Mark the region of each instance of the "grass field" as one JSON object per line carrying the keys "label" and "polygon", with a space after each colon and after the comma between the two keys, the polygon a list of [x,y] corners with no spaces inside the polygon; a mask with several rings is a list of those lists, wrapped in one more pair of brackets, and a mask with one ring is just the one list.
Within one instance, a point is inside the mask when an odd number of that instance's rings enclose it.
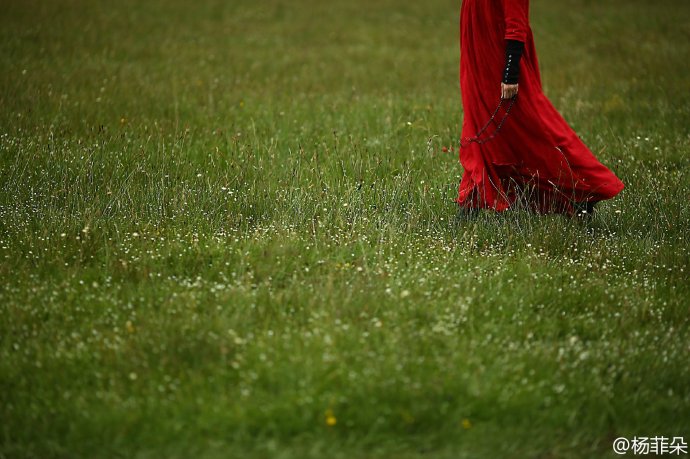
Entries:
{"label": "grass field", "polygon": [[462,116],[458,78],[458,1],[175,0],[65,1],[3,0],[0,12],[0,458],[608,458],[616,436],[683,436],[690,441],[690,63],[690,4],[685,0],[532,0],[531,13],[546,93],[600,159],[627,184],[589,225],[558,216],[538,216],[516,209],[500,215],[486,213],[474,222],[454,223],[456,193],[461,171],[456,151]]}

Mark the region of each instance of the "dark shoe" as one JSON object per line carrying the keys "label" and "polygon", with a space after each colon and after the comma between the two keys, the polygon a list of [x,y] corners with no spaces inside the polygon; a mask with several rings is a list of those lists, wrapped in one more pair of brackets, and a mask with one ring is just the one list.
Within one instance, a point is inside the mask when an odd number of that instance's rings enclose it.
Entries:
{"label": "dark shoe", "polygon": [[574,215],[575,217],[589,219],[593,218],[595,213],[595,207],[598,201],[587,201],[583,202],[573,202]]}

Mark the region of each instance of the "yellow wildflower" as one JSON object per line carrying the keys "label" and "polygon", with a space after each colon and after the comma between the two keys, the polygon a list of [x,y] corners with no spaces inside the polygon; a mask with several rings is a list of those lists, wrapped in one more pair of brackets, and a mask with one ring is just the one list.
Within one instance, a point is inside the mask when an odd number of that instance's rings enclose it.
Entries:
{"label": "yellow wildflower", "polygon": [[330,427],[335,426],[337,422],[337,420],[333,413],[331,409],[328,409],[325,414],[326,414],[325,423]]}

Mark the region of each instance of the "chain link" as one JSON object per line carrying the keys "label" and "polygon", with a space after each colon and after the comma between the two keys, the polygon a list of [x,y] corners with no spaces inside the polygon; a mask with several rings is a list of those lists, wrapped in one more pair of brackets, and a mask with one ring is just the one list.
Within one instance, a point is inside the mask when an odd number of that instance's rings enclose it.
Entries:
{"label": "chain link", "polygon": [[501,130],[516,100],[517,95],[510,99],[510,103],[507,108],[505,114],[499,123],[496,129],[492,132],[490,136],[483,139],[481,137],[484,132],[494,121],[501,107],[507,99],[501,99],[498,105],[487,123],[479,130],[475,136],[463,138],[460,143],[460,148],[466,148],[472,143],[476,143],[480,145],[493,140]]}

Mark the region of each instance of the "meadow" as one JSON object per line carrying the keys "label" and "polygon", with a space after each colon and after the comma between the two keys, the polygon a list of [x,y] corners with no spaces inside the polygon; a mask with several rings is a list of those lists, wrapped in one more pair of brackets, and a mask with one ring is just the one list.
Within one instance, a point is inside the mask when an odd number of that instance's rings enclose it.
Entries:
{"label": "meadow", "polygon": [[624,181],[627,187],[589,222],[514,209],[502,214],[486,212],[474,221],[456,221],[454,200],[462,171],[457,151],[462,115],[458,78],[460,1],[272,0],[102,0],[3,0],[0,15],[0,458],[551,458],[615,458],[610,445],[617,436],[690,436],[690,63],[690,4],[685,0],[532,0],[531,14],[545,93],[600,159]]}

